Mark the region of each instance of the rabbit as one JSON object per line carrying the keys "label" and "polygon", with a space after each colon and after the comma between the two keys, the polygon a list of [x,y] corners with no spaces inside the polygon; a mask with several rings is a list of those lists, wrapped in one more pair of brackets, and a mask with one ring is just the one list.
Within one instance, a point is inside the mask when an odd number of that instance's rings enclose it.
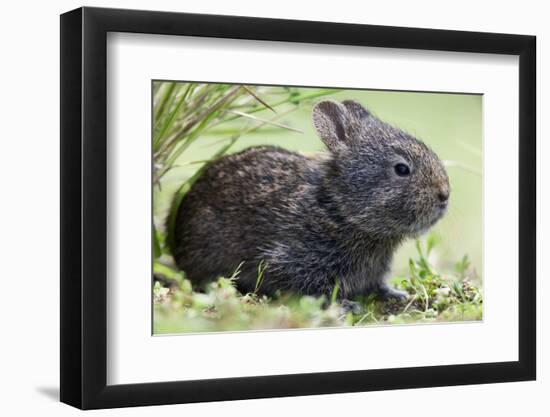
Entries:
{"label": "rabbit", "polygon": [[202,286],[222,276],[229,277],[241,266],[235,282],[242,293],[254,292],[271,296],[279,291],[330,298],[338,285],[337,297],[340,301],[353,303],[353,298],[374,294],[383,300],[407,298],[407,293],[391,287],[387,280],[394,252],[406,238],[414,238],[424,233],[447,213],[450,193],[449,180],[444,166],[436,154],[420,140],[380,120],[356,101],[348,100],[341,102],[327,100],[315,104],[312,113],[313,125],[329,151],[326,155],[309,157],[274,146],[252,147],[238,153],[220,158],[209,165],[181,201],[176,217],[174,256],[177,264],[194,285]]}

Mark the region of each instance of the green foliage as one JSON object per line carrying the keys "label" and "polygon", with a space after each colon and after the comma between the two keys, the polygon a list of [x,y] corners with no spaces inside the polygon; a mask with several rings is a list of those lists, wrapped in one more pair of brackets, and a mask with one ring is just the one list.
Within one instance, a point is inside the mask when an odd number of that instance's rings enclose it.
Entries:
{"label": "green foliage", "polygon": [[[343,310],[337,299],[339,284],[328,301],[325,297],[298,296],[290,294],[280,294],[270,299],[255,292],[242,295],[236,289],[240,266],[231,277],[223,277],[208,285],[204,291],[194,291],[189,281],[179,272],[159,263],[155,263],[155,274],[164,276],[170,284],[156,283],[154,289],[154,334],[171,333],[228,331],[326,327],[465,321],[481,320],[482,316],[482,292],[474,283],[477,279],[475,272],[469,265],[466,257],[457,263],[456,269],[448,273],[438,273],[429,259],[438,241],[431,234],[423,243],[417,240],[417,258],[409,260],[409,273],[407,277],[395,277],[392,281],[393,285],[409,293],[409,299],[402,302],[378,300],[371,296],[358,300],[362,307],[361,313],[356,315]],[[260,288],[266,265],[259,265],[256,289]]]}
{"label": "green foliage", "polygon": [[428,258],[436,243],[433,235],[429,235],[424,246],[419,239],[416,244],[418,254],[417,259],[409,259],[409,277],[395,277],[392,281],[397,288],[407,291],[410,297],[403,309],[401,306],[381,305],[380,312],[388,314],[386,318],[389,322],[395,323],[442,321],[459,321],[482,320],[482,302],[483,298],[481,290],[477,285],[478,279],[474,270],[470,268],[467,256],[457,263],[454,271],[443,274],[435,270]]}

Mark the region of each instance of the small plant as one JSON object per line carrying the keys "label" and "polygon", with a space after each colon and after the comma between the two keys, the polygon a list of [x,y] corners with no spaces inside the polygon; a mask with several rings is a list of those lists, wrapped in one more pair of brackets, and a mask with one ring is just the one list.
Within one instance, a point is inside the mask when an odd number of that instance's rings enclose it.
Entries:
{"label": "small plant", "polygon": [[430,262],[429,258],[437,242],[435,235],[429,235],[424,244],[420,240],[416,240],[417,257],[409,260],[409,273],[407,277],[395,277],[392,282],[396,287],[406,291],[409,295],[409,299],[402,303],[388,303],[374,302],[376,319],[378,323],[381,319],[388,322],[396,323],[447,321],[463,321],[480,320],[482,316],[482,302],[483,298],[481,290],[476,284],[478,280],[474,270],[470,266],[467,256],[457,263],[454,270],[447,273],[439,273]]}

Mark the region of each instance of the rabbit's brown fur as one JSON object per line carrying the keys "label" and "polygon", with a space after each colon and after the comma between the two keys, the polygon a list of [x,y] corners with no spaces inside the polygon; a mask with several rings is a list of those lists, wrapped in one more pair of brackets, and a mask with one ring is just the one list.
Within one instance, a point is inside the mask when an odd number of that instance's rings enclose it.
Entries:
{"label": "rabbit's brown fur", "polygon": [[[276,147],[255,147],[220,159],[209,166],[181,202],[176,222],[174,255],[179,266],[194,284],[202,284],[223,276],[230,276],[243,261],[237,284],[242,293],[257,290],[261,293],[272,294],[278,290],[313,295],[331,295],[336,282],[340,282],[339,298],[346,299],[375,292],[381,296],[400,298],[406,296],[386,285],[386,278],[394,252],[405,238],[418,236],[432,226],[446,211],[449,194],[448,176],[440,160],[423,142],[381,121],[355,101],[324,101],[313,107],[313,124],[330,152],[326,157],[311,158]],[[261,285],[256,289],[259,266],[264,269]]]}

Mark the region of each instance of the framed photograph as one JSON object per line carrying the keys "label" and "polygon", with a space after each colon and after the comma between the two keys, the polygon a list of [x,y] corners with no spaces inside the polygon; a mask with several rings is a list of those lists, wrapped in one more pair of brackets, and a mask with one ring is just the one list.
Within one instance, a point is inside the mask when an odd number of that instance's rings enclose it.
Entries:
{"label": "framed photograph", "polygon": [[85,409],[533,380],[536,376],[536,254],[535,37],[529,36],[228,16],[91,8],[84,7],[61,15],[61,401]]}

